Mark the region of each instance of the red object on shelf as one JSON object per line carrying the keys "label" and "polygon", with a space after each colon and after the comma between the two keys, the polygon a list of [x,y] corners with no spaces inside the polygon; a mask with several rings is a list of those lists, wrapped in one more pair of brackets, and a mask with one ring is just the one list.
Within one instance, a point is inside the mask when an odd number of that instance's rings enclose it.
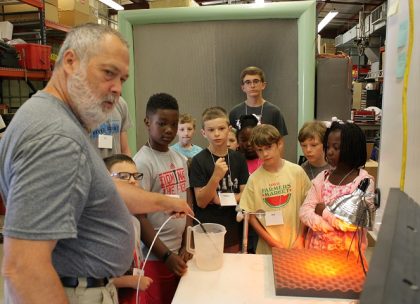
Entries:
{"label": "red object on shelf", "polygon": [[18,44],[14,45],[19,55],[19,64],[22,68],[32,70],[50,70],[50,64],[51,46],[36,44],[26,43],[28,44]]}

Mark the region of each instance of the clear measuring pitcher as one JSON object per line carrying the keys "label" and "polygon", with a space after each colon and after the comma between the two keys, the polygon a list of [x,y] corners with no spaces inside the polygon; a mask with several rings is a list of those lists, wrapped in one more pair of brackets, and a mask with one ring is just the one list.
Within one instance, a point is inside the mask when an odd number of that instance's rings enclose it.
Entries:
{"label": "clear measuring pitcher", "polygon": [[[192,227],[188,227],[187,236],[187,252],[194,254],[194,258],[196,262],[197,267],[202,270],[207,270],[207,271],[220,269],[224,261],[223,260],[224,238],[226,231],[225,227],[219,224],[209,223],[203,223],[206,233],[200,225]],[[194,244],[194,248],[191,247],[191,236],[193,232]]]}

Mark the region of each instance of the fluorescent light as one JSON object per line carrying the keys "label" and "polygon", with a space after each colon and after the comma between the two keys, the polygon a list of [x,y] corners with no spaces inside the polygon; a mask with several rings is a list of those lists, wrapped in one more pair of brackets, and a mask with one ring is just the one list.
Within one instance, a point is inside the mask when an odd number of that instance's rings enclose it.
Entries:
{"label": "fluorescent light", "polygon": [[216,1],[211,1],[201,2],[201,5],[204,6],[213,5],[222,4],[226,4],[227,2],[227,0],[214,0]]}
{"label": "fluorescent light", "polygon": [[318,25],[318,33],[338,14],[338,12],[334,10],[333,10],[328,13]]}
{"label": "fluorescent light", "polygon": [[264,4],[264,0],[255,0],[255,4],[260,5]]}
{"label": "fluorescent light", "polygon": [[112,8],[116,10],[124,10],[124,7],[112,0],[99,0],[99,1]]}

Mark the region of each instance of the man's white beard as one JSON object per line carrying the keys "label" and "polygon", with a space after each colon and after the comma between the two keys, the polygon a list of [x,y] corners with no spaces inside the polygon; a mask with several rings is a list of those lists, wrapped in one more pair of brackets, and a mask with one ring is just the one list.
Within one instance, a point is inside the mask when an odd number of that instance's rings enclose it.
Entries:
{"label": "man's white beard", "polygon": [[92,129],[98,126],[107,120],[108,116],[112,110],[105,110],[102,105],[104,101],[111,101],[115,104],[118,100],[118,96],[111,94],[106,95],[102,97],[96,97],[93,91],[89,87],[86,75],[86,69],[81,68],[73,75],[68,78],[67,85],[68,93],[71,99],[71,107],[75,114],[86,128]]}

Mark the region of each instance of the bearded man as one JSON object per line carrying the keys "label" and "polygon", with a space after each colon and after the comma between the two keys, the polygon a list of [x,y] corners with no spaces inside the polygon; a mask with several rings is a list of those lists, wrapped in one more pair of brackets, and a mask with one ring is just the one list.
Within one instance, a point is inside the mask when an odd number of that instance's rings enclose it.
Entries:
{"label": "bearded man", "polygon": [[118,102],[123,83],[128,77],[129,58],[128,45],[119,33],[105,26],[88,24],[73,29],[67,36],[60,51],[52,77],[44,90],[38,92],[19,109],[0,143],[0,191],[6,206],[6,213],[4,231],[4,254],[2,272],[5,282],[5,303],[116,303],[115,288],[108,282],[109,278],[122,275],[131,265],[134,242],[134,234],[129,211],[136,214],[164,210],[173,212],[193,214],[185,201],[147,192],[123,182],[115,186],[100,156],[90,141],[88,131],[104,121]]}

